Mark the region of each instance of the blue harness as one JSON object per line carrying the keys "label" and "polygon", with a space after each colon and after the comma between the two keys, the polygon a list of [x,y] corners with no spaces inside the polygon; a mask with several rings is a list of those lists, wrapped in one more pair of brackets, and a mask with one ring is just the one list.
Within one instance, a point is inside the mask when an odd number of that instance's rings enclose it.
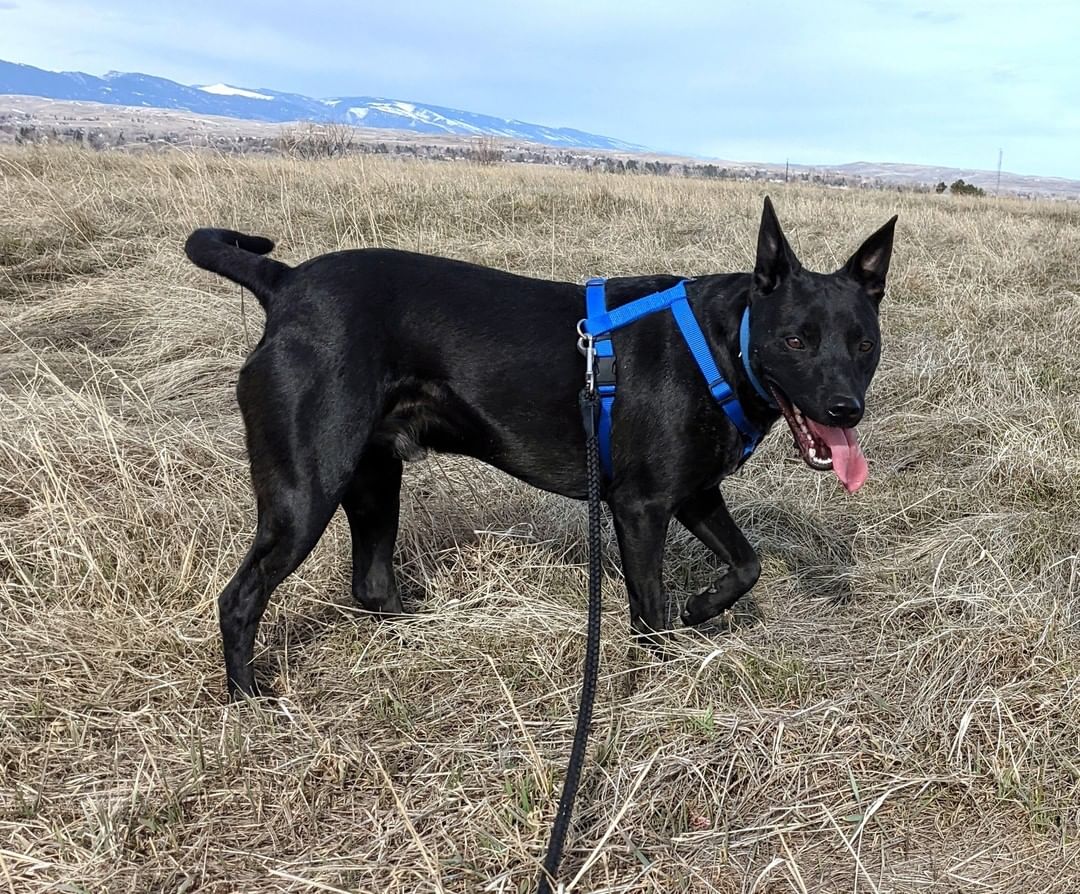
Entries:
{"label": "blue harness", "polygon": [[[616,394],[615,354],[610,333],[643,317],[665,309],[670,309],[688,347],[707,383],[711,394],[744,438],[743,461],[751,454],[760,442],[762,434],[747,418],[735,392],[722,376],[710,351],[704,334],[688,301],[683,280],[667,290],[651,294],[609,311],[606,304],[604,278],[592,278],[586,284],[586,317],[579,326],[580,331],[594,340],[595,354],[595,382],[601,405],[598,437],[604,474],[610,480],[612,473],[611,438],[611,414]],[[749,367],[749,306],[743,313],[740,328],[740,346],[743,366],[754,389],[770,407],[776,404]]]}

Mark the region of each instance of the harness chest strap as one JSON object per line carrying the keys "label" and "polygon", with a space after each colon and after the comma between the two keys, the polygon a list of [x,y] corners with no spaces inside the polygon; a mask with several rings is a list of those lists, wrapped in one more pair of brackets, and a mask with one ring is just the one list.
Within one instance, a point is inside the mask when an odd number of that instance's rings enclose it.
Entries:
{"label": "harness chest strap", "polygon": [[[616,375],[614,350],[611,334],[614,330],[661,310],[670,309],[686,344],[705,379],[711,394],[742,435],[744,443],[743,458],[749,457],[760,441],[762,434],[748,419],[733,389],[723,377],[709,349],[708,343],[687,298],[684,280],[666,290],[651,294],[609,311],[606,306],[605,278],[591,278],[586,284],[586,318],[580,325],[581,330],[593,338],[596,357],[595,380],[601,406],[598,437],[604,474],[610,479],[612,474],[611,441],[611,414],[616,394]],[[774,406],[772,399],[752,371],[749,364],[749,307],[743,313],[740,329],[740,346],[743,365],[755,390],[770,406]]]}
{"label": "harness chest strap", "polygon": [[[601,462],[604,476],[610,480],[612,473],[611,444],[611,416],[616,388],[615,358],[613,345],[609,329],[598,335],[599,330],[590,332],[594,337],[595,362],[594,380],[600,403],[598,439]],[[583,329],[606,314],[605,279],[593,278],[586,283],[586,319]]]}

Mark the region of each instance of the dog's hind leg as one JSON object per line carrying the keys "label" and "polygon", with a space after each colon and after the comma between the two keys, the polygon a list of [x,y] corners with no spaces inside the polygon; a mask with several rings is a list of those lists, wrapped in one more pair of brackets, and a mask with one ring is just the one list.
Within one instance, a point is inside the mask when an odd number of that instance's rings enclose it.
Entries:
{"label": "dog's hind leg", "polygon": [[353,555],[352,591],[358,603],[369,611],[384,615],[402,614],[403,608],[396,584],[392,561],[398,527],[402,461],[386,449],[374,447],[365,452],[358,465],[342,501],[351,528]]}
{"label": "dog's hind leg", "polygon": [[252,664],[255,637],[260,619],[274,590],[307,556],[322,534],[336,507],[337,503],[294,492],[280,495],[271,506],[260,502],[258,523],[254,542],[242,564],[219,598],[219,615],[230,699],[241,695],[258,695]]}
{"label": "dog's hind leg", "polygon": [[219,615],[230,698],[245,694],[258,694],[252,666],[254,643],[259,622],[275,588],[304,560],[316,544],[344,496],[372,427],[374,415],[354,396],[350,402],[337,388],[336,380],[305,369],[295,369],[295,360],[287,348],[259,347],[240,373],[237,394],[246,427],[252,482],[259,510],[255,540],[239,569],[219,597]]}
{"label": "dog's hind leg", "polygon": [[716,487],[695,496],[685,503],[676,514],[677,519],[728,566],[726,572],[709,587],[688,599],[680,618],[687,627],[699,624],[727,610],[757,582],[761,568],[756,553],[729,515],[720,490]]}
{"label": "dog's hind leg", "polygon": [[641,643],[663,655],[663,633],[667,628],[667,604],[662,581],[663,556],[667,531],[671,516],[670,509],[657,503],[639,499],[625,500],[611,501],[612,512],[628,594],[631,626]]}

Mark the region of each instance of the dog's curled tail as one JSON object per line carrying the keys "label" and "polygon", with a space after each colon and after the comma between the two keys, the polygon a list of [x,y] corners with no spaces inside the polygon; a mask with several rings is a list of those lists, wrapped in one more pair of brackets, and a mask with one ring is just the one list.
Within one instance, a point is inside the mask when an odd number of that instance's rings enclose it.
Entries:
{"label": "dog's curled tail", "polygon": [[184,248],[187,257],[197,266],[225,277],[247,288],[254,293],[264,309],[268,311],[272,297],[281,279],[291,268],[286,264],[264,256],[274,249],[274,242],[264,237],[248,235],[231,230],[215,228],[202,228],[194,231],[187,239]]}

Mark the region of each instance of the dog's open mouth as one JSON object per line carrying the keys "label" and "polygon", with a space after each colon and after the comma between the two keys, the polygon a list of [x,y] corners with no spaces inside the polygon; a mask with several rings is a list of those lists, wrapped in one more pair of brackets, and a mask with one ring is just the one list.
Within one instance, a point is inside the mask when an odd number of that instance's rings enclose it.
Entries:
{"label": "dog's open mouth", "polygon": [[834,471],[848,492],[854,493],[864,484],[868,476],[868,466],[858,442],[855,430],[822,425],[804,415],[800,408],[786,398],[780,390],[770,383],[770,389],[793,434],[796,447],[807,465],[817,471]]}

